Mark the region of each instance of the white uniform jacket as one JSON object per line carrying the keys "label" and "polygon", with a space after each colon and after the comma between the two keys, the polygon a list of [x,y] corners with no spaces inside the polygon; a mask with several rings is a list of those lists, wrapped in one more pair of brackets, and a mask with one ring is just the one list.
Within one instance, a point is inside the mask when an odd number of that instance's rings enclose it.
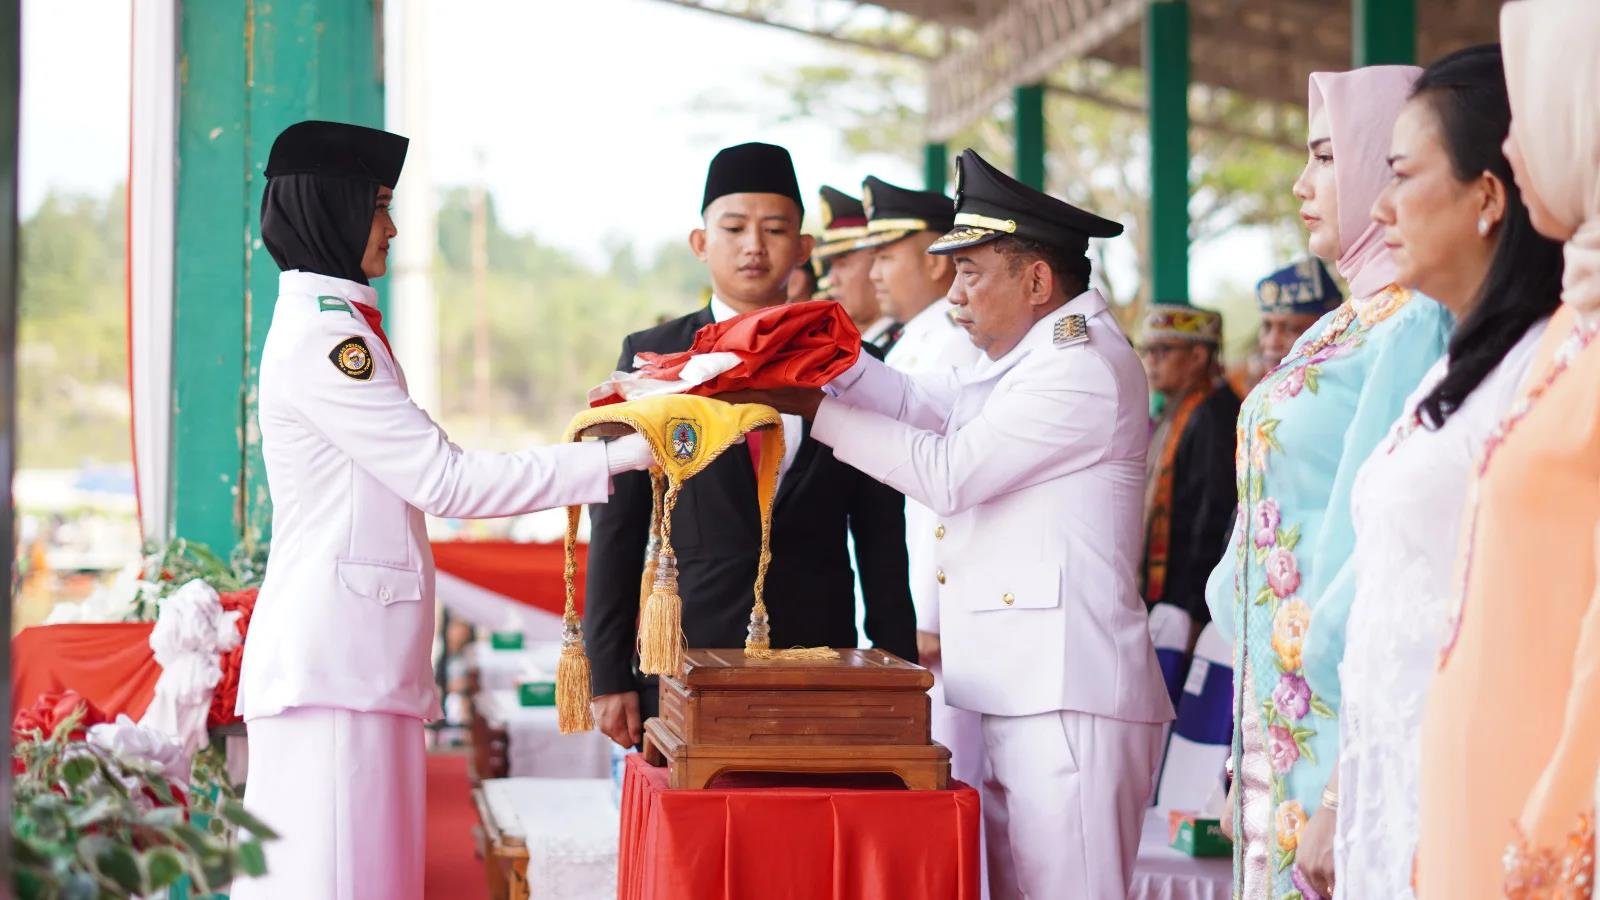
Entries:
{"label": "white uniform jacket", "polygon": [[[305,705],[436,718],[439,703],[429,657],[435,622],[433,562],[423,513],[444,517],[503,517],[561,505],[604,502],[610,487],[605,448],[597,443],[575,443],[511,453],[464,452],[409,398],[401,369],[351,301],[375,304],[376,294],[368,285],[302,272],[284,272],[259,371],[258,416],[265,465],[274,508],[272,545],[265,579],[252,618],[243,659],[238,712],[249,720]],[[349,350],[353,338],[365,346],[366,356]]]}
{"label": "white uniform jacket", "polygon": [[[953,306],[942,296],[907,322],[898,340],[884,358],[885,364],[898,371],[914,376],[969,367],[982,356],[963,329],[949,317]],[[907,543],[911,590],[918,630],[937,634],[939,630],[939,595],[933,558],[937,518],[931,510],[914,500],[906,503]]]}
{"label": "white uniform jacket", "polygon": [[[936,581],[940,584],[941,642],[948,703],[990,715],[1023,716],[1064,709],[1135,722],[1168,722],[1173,713],[1150,641],[1146,610],[1134,586],[1141,544],[1144,461],[1148,442],[1147,383],[1140,361],[1097,291],[1088,291],[1033,326],[1016,348],[998,360],[983,360],[961,372],[909,377],[866,357],[832,385],[814,421],[812,435],[833,447],[837,457],[923,503],[940,517],[935,529]],[[1087,342],[1056,341],[1056,323],[1073,314],[1087,319]]]}

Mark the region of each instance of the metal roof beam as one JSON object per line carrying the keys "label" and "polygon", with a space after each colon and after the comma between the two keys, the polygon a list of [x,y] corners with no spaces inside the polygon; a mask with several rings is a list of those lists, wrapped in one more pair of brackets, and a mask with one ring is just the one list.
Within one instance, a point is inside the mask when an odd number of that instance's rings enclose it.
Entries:
{"label": "metal roof beam", "polygon": [[1069,58],[1084,56],[1141,18],[1146,0],[1010,0],[980,29],[974,41],[933,62],[929,67],[928,122],[930,140],[945,140],[966,125],[985,116],[1017,86],[1044,81]]}

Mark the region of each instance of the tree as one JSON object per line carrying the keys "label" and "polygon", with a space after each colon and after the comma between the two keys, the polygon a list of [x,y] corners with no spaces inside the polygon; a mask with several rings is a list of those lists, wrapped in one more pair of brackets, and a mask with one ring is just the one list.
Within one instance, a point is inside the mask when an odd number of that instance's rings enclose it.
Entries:
{"label": "tree", "polygon": [[471,445],[511,449],[535,440],[558,440],[570,417],[585,406],[587,392],[612,372],[623,336],[668,317],[682,315],[703,302],[704,269],[683,244],[667,244],[646,255],[620,239],[607,241],[608,271],[594,271],[566,252],[540,243],[530,235],[508,233],[496,219],[492,197],[487,199],[485,296],[490,320],[491,415],[487,428],[480,428],[472,406],[475,355],[473,278],[470,247],[471,204],[468,189],[445,190],[439,214],[435,287],[440,313],[442,421]]}
{"label": "tree", "polygon": [[[1129,225],[1126,240],[1098,246],[1098,266],[1109,298],[1136,308],[1148,299],[1148,277],[1118,278],[1102,254],[1120,244],[1137,265],[1121,267],[1147,273],[1144,244],[1149,222],[1148,137],[1142,102],[1143,74],[1093,60],[1072,60],[1050,81],[1067,84],[1092,84],[1100,102],[1058,90],[1047,93],[1047,190],[1058,196]],[[1191,104],[1207,108],[1210,119],[1229,127],[1224,130],[1194,129],[1191,135],[1191,254],[1205,253],[1208,242],[1236,227],[1262,226],[1275,230],[1275,242],[1287,249],[1298,244],[1291,186],[1303,159],[1282,146],[1239,136],[1282,112],[1247,98],[1196,86]],[[838,126],[845,150],[852,155],[887,154],[918,162],[923,141],[923,73],[918,63],[907,58],[859,53],[835,61],[770,73],[765,80],[775,98],[763,108],[781,110],[776,120],[820,119]],[[1012,109],[1002,104],[991,119],[972,124],[949,141],[953,150],[970,146],[1003,168],[1013,168]],[[719,102],[704,97],[704,106]]]}
{"label": "tree", "polygon": [[120,187],[102,198],[71,194],[49,194],[36,212],[21,224],[19,239],[21,253],[18,344],[19,467],[64,467],[85,463],[127,462],[131,458],[125,317],[125,191]]}

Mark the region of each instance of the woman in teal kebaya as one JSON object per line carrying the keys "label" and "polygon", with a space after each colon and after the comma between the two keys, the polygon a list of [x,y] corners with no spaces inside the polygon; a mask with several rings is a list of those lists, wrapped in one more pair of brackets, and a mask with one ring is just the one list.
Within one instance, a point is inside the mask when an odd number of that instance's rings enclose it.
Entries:
{"label": "woman in teal kebaya", "polygon": [[1208,581],[1207,600],[1215,622],[1233,642],[1236,696],[1230,823],[1235,842],[1235,895],[1246,900],[1306,900],[1330,896],[1336,789],[1330,782],[1338,749],[1337,665],[1342,652],[1343,623],[1317,617],[1318,601],[1353,550],[1349,492],[1357,470],[1403,410],[1404,401],[1446,347],[1451,319],[1438,303],[1393,284],[1396,270],[1369,211],[1390,175],[1386,160],[1393,124],[1419,71],[1413,67],[1389,66],[1310,76],[1309,162],[1295,185],[1313,254],[1336,263],[1351,298],[1312,327],[1244,400],[1238,426],[1236,463],[1240,509],[1228,550]]}

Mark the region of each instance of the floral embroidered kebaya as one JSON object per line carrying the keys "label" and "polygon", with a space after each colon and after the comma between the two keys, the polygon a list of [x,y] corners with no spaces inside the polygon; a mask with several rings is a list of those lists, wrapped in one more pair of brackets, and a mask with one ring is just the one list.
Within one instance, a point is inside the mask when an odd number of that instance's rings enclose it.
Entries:
{"label": "floral embroidered kebaya", "polygon": [[[1250,670],[1250,682],[1238,678],[1235,721],[1246,721],[1238,712],[1248,704],[1259,718],[1271,781],[1264,787],[1272,813],[1261,837],[1270,848],[1271,900],[1302,900],[1304,889],[1295,881],[1294,862],[1301,830],[1317,808],[1337,751],[1337,648],[1342,639],[1342,620],[1323,628],[1319,602],[1349,554],[1353,540],[1348,511],[1349,486],[1354,472],[1401,412],[1404,399],[1446,347],[1449,317],[1435,302],[1391,286],[1370,298],[1348,302],[1313,326],[1289,357],[1257,386],[1243,403],[1238,430],[1240,519],[1231,548],[1212,575],[1207,594],[1214,619],[1234,643],[1235,673]],[[1235,737],[1236,769],[1242,764],[1243,743]],[[1236,871],[1244,855],[1243,841],[1236,855]],[[1235,833],[1247,834],[1240,818]]]}

